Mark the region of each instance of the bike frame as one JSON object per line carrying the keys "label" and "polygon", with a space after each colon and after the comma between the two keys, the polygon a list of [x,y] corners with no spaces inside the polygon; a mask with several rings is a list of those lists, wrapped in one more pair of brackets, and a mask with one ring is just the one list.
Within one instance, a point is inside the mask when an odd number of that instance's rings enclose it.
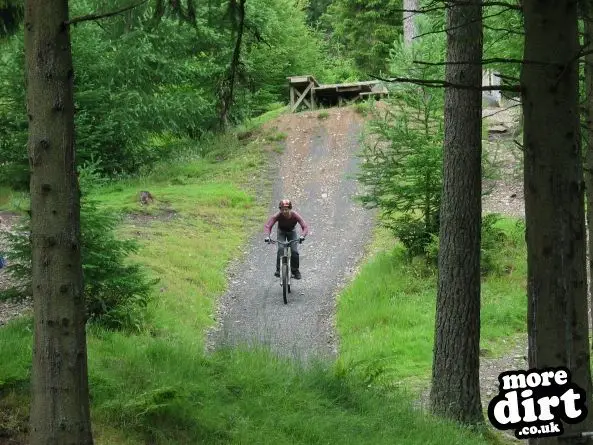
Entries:
{"label": "bike frame", "polygon": [[[276,240],[270,239],[270,244],[280,244],[283,248],[283,252],[280,258],[280,268],[285,261],[288,265],[289,271],[288,279],[290,284],[291,268],[291,263],[292,249],[291,245],[294,243],[299,243],[298,237],[297,239],[285,242],[280,241]],[[281,279],[281,285],[283,284]]]}
{"label": "bike frame", "polygon": [[[280,244],[283,248],[282,254],[280,258],[280,286],[284,288],[284,278],[282,272],[283,264],[287,264],[286,284],[288,293],[290,293],[290,285],[292,273],[291,270],[291,260],[292,250],[291,245],[301,241],[297,239],[285,242],[276,240],[270,239],[270,244]],[[286,295],[284,292],[284,301],[286,305]]]}

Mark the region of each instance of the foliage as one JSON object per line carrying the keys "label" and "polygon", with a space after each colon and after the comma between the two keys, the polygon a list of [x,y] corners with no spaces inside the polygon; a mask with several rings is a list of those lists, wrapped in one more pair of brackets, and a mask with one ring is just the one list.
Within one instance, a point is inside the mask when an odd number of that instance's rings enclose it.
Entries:
{"label": "foliage", "polygon": [[491,274],[504,275],[505,271],[500,256],[501,246],[509,244],[512,240],[498,224],[502,219],[501,215],[492,213],[482,216],[481,241],[481,251],[480,266],[482,275]]}
{"label": "foliage", "polygon": [[[501,246],[508,246],[517,244],[518,240],[514,238],[513,233],[507,233],[499,224],[503,218],[499,214],[491,213],[483,216],[481,226],[481,249],[480,268],[482,276],[491,275],[502,276],[510,272],[507,255],[501,252]],[[425,247],[425,254],[429,263],[436,267],[438,263],[439,239],[438,235],[432,235],[430,241]]]}
{"label": "foliage", "polygon": [[402,0],[335,0],[329,6],[321,19],[326,27],[331,30],[331,37],[338,55],[344,54],[353,59],[359,69],[365,73],[378,75],[388,69],[389,52],[393,42],[401,35],[403,15],[401,11],[402,7]]}
{"label": "foliage", "polygon": [[[144,320],[144,311],[149,300],[152,287],[157,281],[148,278],[145,271],[139,264],[129,263],[126,258],[137,251],[139,245],[132,239],[120,239],[115,230],[119,221],[115,214],[99,209],[96,201],[87,194],[83,194],[81,200],[81,237],[85,300],[88,320],[111,329],[140,330]],[[7,256],[9,261],[7,271],[16,282],[15,290],[22,296],[30,295],[31,259],[31,248],[29,238],[29,218],[24,218],[12,233],[3,233],[10,246]],[[96,163],[86,165],[80,169],[79,176],[81,188],[87,191],[95,187],[100,180]]]}
{"label": "foliage", "polygon": [[6,39],[1,45],[0,58],[0,160],[0,183],[10,185],[15,188],[22,189],[28,188],[28,162],[26,148],[28,123],[26,119],[24,75],[20,67],[24,65],[24,56],[22,40],[18,35]]}
{"label": "foliage", "polygon": [[[506,83],[518,85],[521,67],[521,63],[510,63],[502,61],[505,59],[522,60],[523,56],[523,45],[524,37],[522,32],[523,26],[521,12],[510,8],[504,5],[484,6],[484,60],[495,58],[497,62],[485,64],[483,69],[489,69],[515,80],[503,79],[502,84]],[[513,94],[518,96],[518,92]]]}
{"label": "foliage", "polygon": [[[423,86],[405,84],[396,86],[393,92],[394,99],[382,118],[375,117],[371,122],[368,137],[361,155],[363,162],[358,178],[361,183],[368,187],[361,199],[366,206],[381,208],[383,222],[403,243],[411,256],[422,254],[432,235],[437,234],[439,229],[439,216],[442,178],[443,108],[443,90],[436,90]],[[413,65],[414,47],[406,48],[400,40],[393,48],[391,71],[395,77],[408,77],[424,79],[434,78],[442,74],[442,67]],[[436,57],[443,52],[443,42],[441,36],[431,36],[423,41],[423,51],[431,56]]]}
{"label": "foliage", "polygon": [[167,2],[164,0],[155,0],[154,15],[155,21],[160,21],[165,14],[167,14],[178,19],[195,25],[196,21],[196,6],[194,0],[187,0],[184,2],[179,1]]}
{"label": "foliage", "polygon": [[[233,46],[232,25],[228,19],[228,1],[214,0],[210,2],[181,2],[185,19],[189,3],[195,4],[195,27],[171,17],[175,10],[167,9],[155,27],[155,12],[150,2],[125,13],[96,22],[83,22],[71,28],[75,84],[77,161],[81,165],[94,158],[102,158],[101,173],[111,176],[136,174],[141,166],[150,166],[161,160],[173,160],[177,155],[174,145],[155,145],[150,142],[156,136],[167,134],[175,137],[199,139],[217,128],[217,108],[222,82],[227,74]],[[270,103],[286,100],[288,91],[287,76],[308,72],[322,73],[326,64],[320,37],[306,26],[305,12],[298,2],[291,0],[254,0],[247,3],[246,28],[237,80],[235,99],[228,119],[234,124],[265,111]],[[28,164],[26,152],[27,123],[25,106],[23,37],[22,29],[17,35],[2,42],[0,73],[0,170],[0,182],[25,189],[28,183]],[[114,1],[76,0],[71,2],[71,16],[79,16],[94,11],[112,10],[122,6]]]}
{"label": "foliage", "polygon": [[279,100],[285,102],[288,95],[287,77],[307,73],[319,73],[323,71],[325,57],[319,36],[306,26],[306,13],[294,0],[254,0],[246,3],[247,34],[244,42],[241,77],[239,84],[242,88],[237,104],[244,114],[240,118],[253,116],[266,111],[269,104]]}
{"label": "foliage", "polygon": [[320,20],[322,16],[326,11],[328,7],[332,2],[332,0],[309,0],[307,8],[307,22],[310,26],[315,27],[322,24]]}
{"label": "foliage", "polygon": [[0,0],[0,38],[15,33],[24,17],[24,0]]}
{"label": "foliage", "polygon": [[[159,34],[153,35],[140,31],[132,31],[117,39],[110,39],[107,32],[85,23],[73,31],[73,52],[75,75],[75,89],[77,157],[80,164],[101,156],[103,173],[111,174],[134,173],[141,164],[149,164],[160,158],[166,158],[167,153],[159,152],[145,142],[149,133],[167,130],[180,134],[199,135],[199,121],[203,122],[209,102],[203,95],[197,94],[191,84],[198,83],[195,73],[179,56],[184,47],[188,51],[188,45],[182,45],[188,36],[179,29],[166,31],[159,27]],[[22,34],[11,41],[14,57],[8,57],[4,71],[8,73],[7,81],[0,85],[0,93],[6,104],[0,119],[10,123],[1,130],[5,136],[0,144],[0,156],[10,162],[4,165],[2,179],[14,184],[14,169],[20,171],[19,183],[26,183],[26,132],[27,126],[24,107]],[[165,36],[167,43],[178,49],[162,55]]]}
{"label": "foliage", "polygon": [[[120,219],[112,212],[100,210],[96,201],[91,196],[82,194],[81,203],[81,218],[83,269],[87,313],[90,321],[112,329],[140,330],[144,323],[145,309],[150,299],[152,288],[159,280],[149,278],[141,264],[129,262],[126,258],[137,252],[139,246],[134,239],[121,239],[115,231]],[[80,181],[82,189],[91,190],[100,177],[96,171],[96,164],[89,164],[80,169]]]}
{"label": "foliage", "polygon": [[[422,391],[430,381],[433,357],[435,298],[437,291],[437,271],[424,261],[409,262],[407,254],[401,245],[393,246],[393,239],[385,228],[378,228],[372,250],[378,253],[360,269],[359,275],[340,294],[337,321],[337,327],[342,346],[338,364],[350,374],[358,375],[368,381],[369,385],[383,388],[404,387]],[[512,219],[493,216],[487,218],[486,226],[493,226],[496,234],[491,240],[497,239],[499,230],[505,231],[491,251],[507,273],[490,273],[482,278],[481,323],[481,349],[490,354],[508,354],[510,337],[518,333],[525,333],[526,327],[525,320],[526,302],[525,296],[526,253],[524,224]]]}
{"label": "foliage", "polygon": [[323,43],[324,53],[333,55],[326,61],[319,80],[326,84],[356,82],[354,81],[366,80],[367,76],[363,74],[357,66],[355,61],[348,54],[341,50],[340,44],[331,40]]}

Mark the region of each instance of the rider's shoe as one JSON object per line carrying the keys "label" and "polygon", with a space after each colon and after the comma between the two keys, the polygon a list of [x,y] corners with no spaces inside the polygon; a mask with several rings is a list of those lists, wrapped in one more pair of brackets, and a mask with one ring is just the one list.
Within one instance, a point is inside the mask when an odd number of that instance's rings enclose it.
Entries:
{"label": "rider's shoe", "polygon": [[301,279],[301,274],[299,270],[294,270],[293,273],[294,278],[298,280]]}
{"label": "rider's shoe", "polygon": [[277,271],[273,274],[277,277],[280,277],[280,273],[279,270],[275,270]]}

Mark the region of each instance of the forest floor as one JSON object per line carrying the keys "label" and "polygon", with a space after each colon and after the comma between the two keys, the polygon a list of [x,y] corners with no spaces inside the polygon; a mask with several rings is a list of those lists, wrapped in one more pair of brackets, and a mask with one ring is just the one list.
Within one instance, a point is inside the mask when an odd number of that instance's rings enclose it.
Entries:
{"label": "forest floor", "polygon": [[[520,108],[513,102],[506,107],[500,108],[486,108],[483,112],[483,117],[487,124],[489,136],[484,148],[495,172],[494,178],[484,180],[484,191],[489,193],[483,198],[483,213],[496,213],[517,218],[525,218],[523,185],[522,153],[514,141],[518,132]],[[508,344],[506,355],[498,357],[481,357],[480,361],[481,387],[481,396],[483,405],[493,398],[498,392],[498,375],[504,371],[518,369],[527,369],[527,335],[523,334],[506,340]]]}
{"label": "forest floor", "polygon": [[[12,299],[0,301],[0,326],[12,319],[30,311],[32,305],[32,301],[29,297],[25,299]],[[18,221],[20,215],[7,211],[0,211],[0,232],[11,232]],[[4,290],[12,287],[11,280],[6,268],[0,268],[0,290]],[[7,243],[0,235],[0,257],[4,257],[4,253],[7,249]]]}
{"label": "forest floor", "polygon": [[[230,266],[228,291],[221,297],[218,310],[218,325],[209,334],[209,348],[238,343],[264,343],[281,354],[303,359],[314,357],[334,357],[339,349],[334,329],[335,297],[356,271],[365,253],[365,248],[373,235],[374,213],[362,209],[352,198],[358,191],[352,175],[357,169],[356,154],[359,150],[359,138],[365,118],[351,108],[326,109],[323,117],[318,111],[284,115],[265,125],[287,136],[282,143],[282,153],[270,172],[275,178],[270,214],[276,210],[275,203],[282,197],[292,198],[296,209],[311,226],[310,235],[300,247],[302,280],[294,281],[287,306],[283,304],[278,279],[274,277],[275,247],[263,244],[263,230],[253,236],[244,250],[248,252],[243,262]],[[520,152],[513,141],[521,108],[512,105],[508,108],[488,108],[483,111],[490,135],[483,147],[494,175],[484,180],[483,211],[518,217],[524,216]],[[497,393],[499,372],[512,369],[526,369],[526,337],[509,338],[508,353],[502,357],[481,357],[481,381],[482,403],[486,404]],[[31,301],[0,301],[0,326],[9,320],[31,310]],[[0,231],[11,230],[17,219],[17,215],[0,211]],[[7,269],[0,269],[0,290],[8,285]],[[4,247],[0,242],[0,256]]]}

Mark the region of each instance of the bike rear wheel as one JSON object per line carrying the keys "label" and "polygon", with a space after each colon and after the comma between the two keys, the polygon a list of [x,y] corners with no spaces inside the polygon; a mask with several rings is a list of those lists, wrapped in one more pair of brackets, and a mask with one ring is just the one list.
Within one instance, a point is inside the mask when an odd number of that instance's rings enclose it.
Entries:
{"label": "bike rear wheel", "polygon": [[287,304],[288,283],[288,266],[285,262],[282,266],[282,270],[281,272],[282,276],[283,292],[283,298],[284,304]]}

